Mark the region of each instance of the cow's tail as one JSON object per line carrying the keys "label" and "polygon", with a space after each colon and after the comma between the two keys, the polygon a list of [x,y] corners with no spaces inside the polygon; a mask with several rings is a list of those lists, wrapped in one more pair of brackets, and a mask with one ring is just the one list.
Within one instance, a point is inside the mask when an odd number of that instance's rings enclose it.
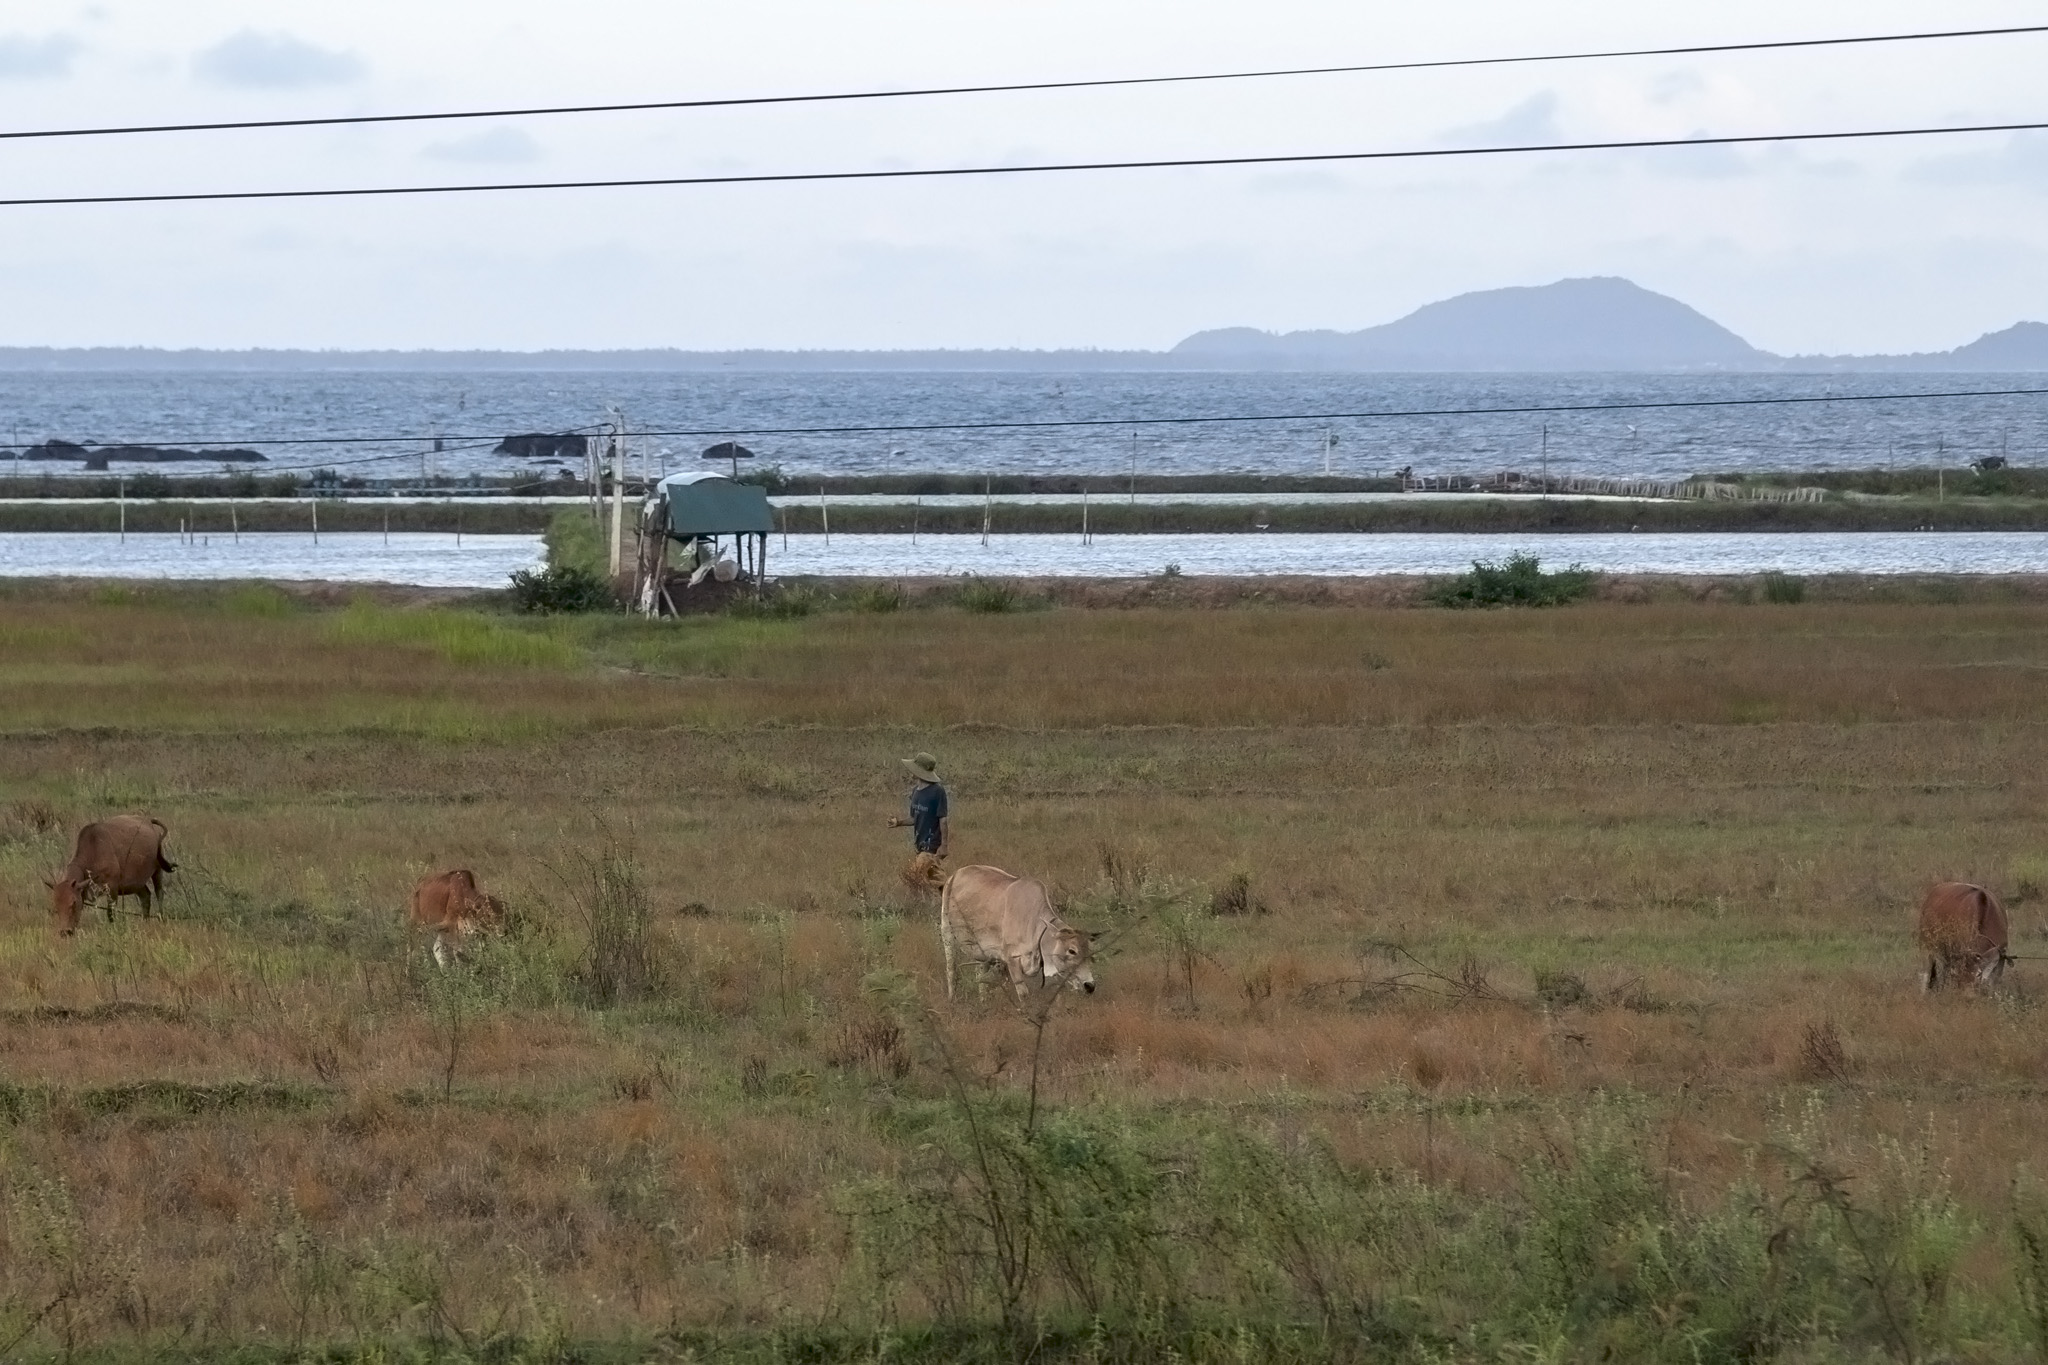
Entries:
{"label": "cow's tail", "polygon": [[160,836],[157,854],[158,869],[163,872],[169,872],[177,870],[178,865],[170,860],[164,852],[162,840],[168,835],[168,828],[162,821],[152,818],[149,822],[158,829]]}
{"label": "cow's tail", "polygon": [[1992,898],[1988,890],[1977,886],[1974,890],[1975,921],[1974,925],[1980,940],[1989,941],[1992,915]]}

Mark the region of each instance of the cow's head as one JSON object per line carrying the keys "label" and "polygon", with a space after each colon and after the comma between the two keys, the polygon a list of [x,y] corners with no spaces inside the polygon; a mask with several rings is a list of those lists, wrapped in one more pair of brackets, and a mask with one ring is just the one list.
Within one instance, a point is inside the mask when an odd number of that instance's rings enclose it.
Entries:
{"label": "cow's head", "polygon": [[1048,986],[1063,980],[1069,988],[1092,993],[1096,986],[1091,963],[1093,936],[1070,926],[1060,925],[1048,935],[1043,945],[1042,960],[1043,979]]}
{"label": "cow's head", "polygon": [[45,885],[50,888],[52,895],[52,916],[59,936],[69,936],[75,933],[84,899],[84,888],[79,879],[67,871],[43,878]]}

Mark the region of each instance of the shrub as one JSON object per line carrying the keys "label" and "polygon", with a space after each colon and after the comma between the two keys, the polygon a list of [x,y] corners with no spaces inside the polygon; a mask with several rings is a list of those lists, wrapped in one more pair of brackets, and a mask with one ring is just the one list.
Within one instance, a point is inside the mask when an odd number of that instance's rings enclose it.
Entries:
{"label": "shrub", "polygon": [[727,615],[750,619],[796,619],[806,617],[822,605],[822,598],[816,590],[804,584],[783,584],[758,599],[747,595],[737,595],[730,600],[726,609]]}
{"label": "shrub", "polygon": [[970,576],[957,592],[956,599],[959,606],[968,611],[993,614],[1014,611],[1020,604],[1020,595],[1015,587],[1002,581]]}
{"label": "shrub", "polygon": [[1223,885],[1215,890],[1210,901],[1211,914],[1220,917],[1238,917],[1270,914],[1270,908],[1253,894],[1249,875],[1240,871],[1231,876]]}
{"label": "shrub", "polygon": [[904,605],[904,595],[900,587],[894,584],[869,584],[853,594],[850,601],[854,610],[881,614],[897,611]]}
{"label": "shrub", "polygon": [[1777,571],[1770,571],[1762,575],[1762,592],[1765,601],[1776,604],[1795,604],[1805,601],[1806,589],[1804,578]]}
{"label": "shrub", "polygon": [[555,565],[539,570],[518,570],[511,574],[511,589],[517,606],[522,612],[547,614],[615,610],[619,604],[611,586],[600,577],[576,565]]}
{"label": "shrub", "polygon": [[569,882],[574,906],[586,929],[586,940],[577,975],[587,1002],[599,1008],[656,994],[663,984],[663,972],[653,930],[651,909],[633,852],[608,837],[596,851],[577,855],[565,879]]}
{"label": "shrub", "polygon": [[1518,552],[1499,562],[1474,561],[1471,571],[1436,587],[1430,595],[1437,604],[1450,607],[1502,606],[1553,606],[1579,600],[1591,594],[1598,575],[1576,564],[1564,570],[1544,572],[1537,556]]}

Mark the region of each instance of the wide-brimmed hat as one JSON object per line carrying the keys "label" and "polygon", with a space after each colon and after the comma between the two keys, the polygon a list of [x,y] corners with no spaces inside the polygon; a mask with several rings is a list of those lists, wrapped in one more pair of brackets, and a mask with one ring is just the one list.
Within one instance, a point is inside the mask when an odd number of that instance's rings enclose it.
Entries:
{"label": "wide-brimmed hat", "polygon": [[939,779],[936,757],[926,752],[919,752],[911,757],[900,760],[903,765],[914,777],[923,782],[937,783]]}

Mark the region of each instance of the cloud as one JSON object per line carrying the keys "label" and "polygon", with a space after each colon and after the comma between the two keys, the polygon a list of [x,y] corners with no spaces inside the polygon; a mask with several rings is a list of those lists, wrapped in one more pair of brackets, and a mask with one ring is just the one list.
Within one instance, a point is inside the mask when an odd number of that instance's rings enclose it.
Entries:
{"label": "cloud", "polygon": [[68,34],[52,34],[38,39],[22,34],[0,35],[0,79],[47,78],[67,75],[72,59],[83,45]]}
{"label": "cloud", "polygon": [[425,150],[426,155],[441,160],[475,163],[523,163],[538,160],[540,156],[539,146],[529,134],[517,128],[499,127],[489,129],[455,140],[430,144]]}
{"label": "cloud", "polygon": [[1680,70],[1667,73],[1652,81],[1649,88],[1649,97],[1654,103],[1669,104],[1679,100],[1704,93],[1707,87],[1705,81],[1698,72],[1691,70]]}
{"label": "cloud", "polygon": [[2048,189],[2048,138],[2039,133],[2022,132],[2013,135],[2003,148],[1994,152],[1960,154],[1931,158],[1915,164],[1907,173],[1909,179],[1925,183],[1953,185],[2013,185],[2037,189]]}
{"label": "cloud", "polygon": [[197,55],[193,63],[195,74],[206,83],[223,86],[259,89],[284,89],[351,82],[365,75],[366,65],[354,54],[323,49],[284,33],[262,33],[244,29]]}
{"label": "cloud", "polygon": [[1452,145],[1532,144],[1552,143],[1562,140],[1562,132],[1555,118],[1560,102],[1556,93],[1545,91],[1521,102],[1496,119],[1454,129],[1446,137]]}

